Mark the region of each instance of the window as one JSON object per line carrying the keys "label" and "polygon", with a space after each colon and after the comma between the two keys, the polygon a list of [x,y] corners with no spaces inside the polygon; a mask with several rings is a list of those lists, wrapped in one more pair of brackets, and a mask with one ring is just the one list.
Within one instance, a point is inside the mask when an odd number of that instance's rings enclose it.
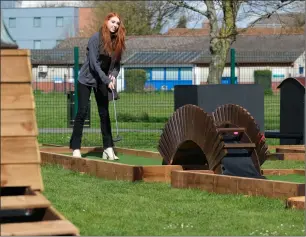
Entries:
{"label": "window", "polygon": [[181,68],[181,80],[192,80],[192,69],[186,68]]}
{"label": "window", "polygon": [[63,27],[63,17],[56,17],[56,27]]}
{"label": "window", "polygon": [[9,18],[9,28],[16,28],[16,18]]}
{"label": "window", "polygon": [[152,71],[152,80],[164,80],[164,69],[162,68],[153,68]]}
{"label": "window", "polygon": [[302,75],[304,74],[304,67],[300,66],[299,67],[299,74]]}
{"label": "window", "polygon": [[178,80],[178,68],[166,68],[166,80]]}
{"label": "window", "polygon": [[33,26],[36,27],[41,27],[41,17],[34,17]]}
{"label": "window", "polygon": [[34,40],[34,49],[41,49],[41,41],[39,40]]}

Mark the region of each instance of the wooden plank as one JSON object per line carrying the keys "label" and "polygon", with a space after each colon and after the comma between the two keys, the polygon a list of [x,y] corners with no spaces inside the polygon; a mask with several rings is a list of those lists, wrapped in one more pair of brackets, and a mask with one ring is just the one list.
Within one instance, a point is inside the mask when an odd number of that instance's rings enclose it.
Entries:
{"label": "wooden plank", "polygon": [[183,170],[181,166],[179,165],[161,165],[159,166],[145,166],[141,167],[142,176],[142,180],[146,182],[170,182],[171,180],[171,172],[174,170]]}
{"label": "wooden plank", "polygon": [[263,196],[277,198],[286,198],[294,196],[300,196],[305,194],[305,185],[297,183],[268,180],[249,178],[222,175],[203,173],[196,172],[190,171],[172,171],[171,186],[177,188],[192,188],[204,190],[211,192],[226,194],[226,193],[241,194],[257,196]]}
{"label": "wooden plank", "polygon": [[297,147],[293,148],[276,148],[276,152],[281,153],[300,153],[305,154],[305,148],[302,148]]}
{"label": "wooden plank", "polygon": [[95,160],[96,164],[97,162],[96,169],[96,176],[102,178],[110,180],[121,180],[132,181],[141,180],[141,176],[136,176],[134,175],[138,174],[137,169],[139,169],[139,166],[135,166],[117,163],[111,162],[109,161]]}
{"label": "wooden plank", "polygon": [[1,49],[1,83],[6,82],[20,83],[21,82],[31,82],[32,78],[31,64],[30,57],[30,50],[23,49],[19,49],[13,50],[12,49],[6,50]]}
{"label": "wooden plank", "polygon": [[[112,180],[123,180],[132,181],[141,180],[142,176],[139,176],[139,172],[138,170],[140,166],[135,166],[117,163],[109,161],[99,160],[93,160],[81,158],[78,158],[70,156],[53,153],[49,153],[41,152],[41,158],[43,163],[59,164],[66,169],[72,169],[76,171],[83,172],[94,175],[98,177],[107,179]],[[83,160],[87,160],[84,165]]]}
{"label": "wooden plank", "polygon": [[306,172],[305,169],[294,169],[294,174],[304,175],[304,177]]}
{"label": "wooden plank", "polygon": [[200,173],[196,171],[195,172],[191,171],[173,171],[171,175],[171,187],[176,188],[185,188],[189,189],[190,188],[204,190],[210,192],[214,192],[214,187],[215,177],[217,177],[213,174],[210,174],[206,176],[202,176],[203,173]]}
{"label": "wooden plank", "polygon": [[232,143],[234,144],[229,143],[225,143],[224,148],[227,149],[242,149],[246,148],[244,149],[254,148],[256,147],[254,143]]}
{"label": "wooden plank", "polygon": [[305,149],[305,145],[269,145],[269,150],[274,149],[274,150],[278,148],[294,148],[301,149]]}
{"label": "wooden plank", "polygon": [[[215,173],[211,170],[192,170],[193,173],[204,173],[213,174]],[[186,172],[190,172],[189,169],[188,171],[184,171]]]}
{"label": "wooden plank", "polygon": [[6,136],[37,136],[38,132],[34,110],[1,110],[1,137]]}
{"label": "wooden plank", "polygon": [[217,128],[217,131],[220,133],[235,132],[240,132],[238,133],[245,132],[245,128]]}
{"label": "wooden plank", "polygon": [[281,175],[296,174],[296,173],[295,169],[262,169],[263,175]]}
{"label": "wooden plank", "polygon": [[31,222],[27,223],[19,223],[1,224],[1,235],[34,236],[39,236],[62,235],[76,235],[78,234],[78,230],[76,228],[73,224],[66,220],[56,220],[52,221]]}
{"label": "wooden plank", "polygon": [[283,153],[284,155],[284,160],[290,160],[301,161],[305,161],[305,153]]}
{"label": "wooden plank", "polygon": [[43,187],[42,180],[40,165],[38,164],[1,164],[1,187],[24,187],[28,186],[32,188],[32,190],[39,190],[43,191]]}
{"label": "wooden plank", "polygon": [[303,210],[303,209],[305,210],[306,209],[305,206],[305,196],[299,196],[297,197],[291,197],[286,200],[286,208],[299,209]]}
{"label": "wooden plank", "polygon": [[1,86],[1,110],[6,109],[34,109],[35,107],[34,98],[33,96],[31,84],[18,84],[6,83],[2,83]]}
{"label": "wooden plank", "polygon": [[40,156],[38,144],[36,137],[1,137],[1,164],[26,163],[40,163]]}
{"label": "wooden plank", "polygon": [[38,208],[46,208],[50,206],[51,205],[49,201],[41,194],[35,191],[35,195],[27,195],[7,196],[2,196],[1,199],[1,210],[16,209]]}

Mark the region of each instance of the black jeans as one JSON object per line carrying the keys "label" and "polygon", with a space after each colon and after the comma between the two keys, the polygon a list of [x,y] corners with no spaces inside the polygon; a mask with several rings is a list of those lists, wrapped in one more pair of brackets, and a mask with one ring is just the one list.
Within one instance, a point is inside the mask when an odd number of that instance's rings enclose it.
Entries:
{"label": "black jeans", "polygon": [[[92,87],[82,84],[78,82],[78,109],[75,120],[74,124],[73,131],[70,141],[70,148],[74,150],[75,149],[81,149],[81,141],[83,132],[83,128],[85,120],[88,110],[88,104],[91,92]],[[100,123],[101,131],[103,139],[103,148],[113,147],[113,142],[112,135],[111,126],[108,107],[109,107],[109,102],[108,97],[103,95],[99,89],[94,89],[94,92],[97,105],[100,119]]]}

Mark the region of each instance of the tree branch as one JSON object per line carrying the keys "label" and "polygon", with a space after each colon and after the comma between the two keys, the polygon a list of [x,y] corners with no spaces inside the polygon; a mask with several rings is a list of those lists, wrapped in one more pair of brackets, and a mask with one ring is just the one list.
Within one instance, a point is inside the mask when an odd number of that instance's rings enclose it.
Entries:
{"label": "tree branch", "polygon": [[175,0],[168,0],[168,2],[172,4],[181,8],[185,8],[192,11],[196,12],[204,16],[208,17],[207,14],[207,12],[206,11],[202,11],[194,7],[193,7],[186,3],[182,0],[179,1]]}
{"label": "tree branch", "polygon": [[241,33],[245,32],[248,28],[252,28],[255,24],[263,19],[268,18],[272,15],[276,13],[279,10],[283,8],[288,5],[292,4],[295,0],[292,0],[288,1],[282,4],[278,4],[275,9],[270,12],[268,12],[265,14],[263,14],[258,18],[249,24],[248,27],[240,31],[240,33]]}
{"label": "tree branch", "polygon": [[214,4],[214,2],[210,0],[204,0],[205,3],[207,7],[207,17],[209,20],[210,25],[211,29],[211,33],[210,31],[212,37],[216,37],[217,36],[219,32],[218,33],[219,28],[218,25],[218,21]]}

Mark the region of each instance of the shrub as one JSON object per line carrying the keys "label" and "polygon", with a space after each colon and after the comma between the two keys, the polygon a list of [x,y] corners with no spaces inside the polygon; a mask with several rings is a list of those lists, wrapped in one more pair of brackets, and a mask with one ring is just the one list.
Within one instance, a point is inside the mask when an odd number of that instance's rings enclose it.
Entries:
{"label": "shrub", "polygon": [[146,80],[146,71],[141,69],[126,69],[125,72],[125,81],[126,85],[125,90],[127,92],[142,92],[144,91],[144,87]]}
{"label": "shrub", "polygon": [[271,89],[272,74],[271,70],[258,70],[254,71],[254,78],[255,84],[259,84],[262,85],[265,91],[265,94],[267,90],[268,92],[266,93],[270,93]]}

